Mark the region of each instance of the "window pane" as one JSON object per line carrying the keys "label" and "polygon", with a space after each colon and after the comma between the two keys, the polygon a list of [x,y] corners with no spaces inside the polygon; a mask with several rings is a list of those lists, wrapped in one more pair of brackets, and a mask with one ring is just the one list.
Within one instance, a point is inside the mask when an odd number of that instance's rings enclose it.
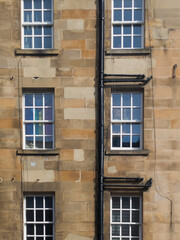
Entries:
{"label": "window pane", "polygon": [[32,224],[27,224],[27,235],[34,235],[34,225]]}
{"label": "window pane", "polygon": [[31,108],[27,108],[29,109],[25,109],[25,120],[33,120],[33,109]]}
{"label": "window pane", "polygon": [[35,144],[36,148],[43,148],[43,137],[36,137],[35,140]]}
{"label": "window pane", "polygon": [[112,133],[120,133],[120,125],[115,124],[117,125],[113,124],[112,127]]}
{"label": "window pane", "polygon": [[139,7],[142,8],[142,0],[134,0],[134,5],[135,7]]}
{"label": "window pane", "polygon": [[133,33],[136,34],[142,34],[142,27],[139,25],[134,25],[134,26],[133,30],[134,28]]}
{"label": "window pane", "polygon": [[112,222],[120,222],[120,211],[112,211]]}
{"label": "window pane", "polygon": [[35,120],[43,120],[43,109],[41,108],[36,108],[35,111]]}
{"label": "window pane", "polygon": [[46,27],[44,27],[44,35],[51,35],[52,33],[52,28],[48,26]]}
{"label": "window pane", "polygon": [[33,124],[25,124],[25,134],[28,135],[33,135]]}
{"label": "window pane", "polygon": [[30,11],[25,11],[24,14],[24,22],[32,22],[32,12]]}
{"label": "window pane", "polygon": [[36,221],[43,221],[43,210],[36,210]]}
{"label": "window pane", "polygon": [[138,9],[135,9],[134,12],[134,20],[137,21],[142,21],[142,10]]}
{"label": "window pane", "polygon": [[124,10],[124,21],[132,21],[132,10]]}
{"label": "window pane", "polygon": [[35,94],[35,106],[42,106],[43,104],[43,95],[41,94]]}
{"label": "window pane", "polygon": [[128,197],[122,197],[122,208],[125,209],[129,209],[130,207],[130,198]]}
{"label": "window pane", "polygon": [[27,237],[27,240],[34,240],[34,237]]}
{"label": "window pane", "polygon": [[32,27],[28,26],[25,26],[24,29],[24,35],[32,35]]}
{"label": "window pane", "polygon": [[34,198],[32,197],[26,197],[26,208],[33,208],[34,206]]}
{"label": "window pane", "polygon": [[24,0],[24,9],[32,9],[32,0]]}
{"label": "window pane", "polygon": [[123,33],[126,34],[131,34],[131,25],[124,25],[123,29]]}
{"label": "window pane", "polygon": [[44,237],[37,237],[36,240],[44,240]]}
{"label": "window pane", "polygon": [[42,22],[42,12],[40,11],[34,11],[34,21],[37,22]]}
{"label": "window pane", "polygon": [[130,147],[130,136],[123,136],[122,139],[122,147]]}
{"label": "window pane", "polygon": [[43,124],[35,124],[35,134],[38,135],[43,135]]}
{"label": "window pane", "polygon": [[131,227],[131,235],[134,236],[139,236],[139,226],[133,225]]}
{"label": "window pane", "polygon": [[132,222],[139,222],[139,211],[132,211]]}
{"label": "window pane", "polygon": [[141,94],[133,94],[133,106],[141,106]]}
{"label": "window pane", "polygon": [[139,198],[137,197],[132,197],[132,208],[135,209],[139,209],[140,207],[139,202]]}
{"label": "window pane", "polygon": [[114,26],[113,28],[113,32],[114,36],[116,34],[121,34],[121,26]]}
{"label": "window pane", "polygon": [[52,37],[44,37],[44,48],[52,48]]}
{"label": "window pane", "polygon": [[112,146],[115,147],[120,147],[120,136],[113,136]]}
{"label": "window pane", "polygon": [[122,225],[122,236],[129,236],[129,225]]}
{"label": "window pane", "polygon": [[36,235],[43,235],[43,225],[41,224],[37,224],[36,227]]}
{"label": "window pane", "polygon": [[52,106],[52,94],[45,94],[45,106]]}
{"label": "window pane", "polygon": [[113,120],[121,120],[121,108],[116,108],[114,109],[113,110]]}
{"label": "window pane", "polygon": [[45,148],[53,148],[53,141],[52,137],[45,137]]}
{"label": "window pane", "polygon": [[140,124],[132,124],[132,133],[135,134],[140,134]]}
{"label": "window pane", "polygon": [[125,0],[124,3],[124,7],[127,8],[132,7],[132,0]]}
{"label": "window pane", "polygon": [[112,236],[120,236],[120,226],[118,225],[112,225]]}
{"label": "window pane", "polygon": [[46,210],[45,213],[45,220],[48,221],[53,221],[53,217],[52,210]]}
{"label": "window pane", "polygon": [[113,48],[121,48],[121,37],[113,37]]}
{"label": "window pane", "polygon": [[134,108],[133,111],[133,120],[139,120],[140,122],[141,118],[141,109],[139,108]]}
{"label": "window pane", "polygon": [[133,39],[134,43],[133,43],[135,48],[141,48],[142,47],[141,42],[141,37],[139,36],[134,36]]}
{"label": "window pane", "polygon": [[32,210],[26,210],[26,221],[34,221],[34,211]]}
{"label": "window pane", "polygon": [[52,133],[52,124],[45,124],[45,135],[52,135],[53,131]]}
{"label": "window pane", "polygon": [[120,208],[120,198],[118,197],[112,197],[112,207],[115,208]]}
{"label": "window pane", "polygon": [[33,137],[26,137],[26,148],[33,148]]}
{"label": "window pane", "polygon": [[119,94],[114,94],[112,95],[113,99],[113,106],[120,106],[121,104],[121,95]]}
{"label": "window pane", "polygon": [[114,21],[122,21],[122,10],[114,10]]}
{"label": "window pane", "polygon": [[42,48],[42,38],[40,37],[35,37],[34,40],[34,47],[37,48]]}
{"label": "window pane", "polygon": [[38,26],[35,26],[34,29],[34,35],[42,35],[42,27]]}
{"label": "window pane", "polygon": [[44,14],[44,22],[51,22],[51,11],[45,11]]}
{"label": "window pane", "polygon": [[124,108],[123,111],[123,120],[131,120],[131,109],[129,108]]}
{"label": "window pane", "polygon": [[130,106],[131,104],[131,94],[123,94],[123,106]]}
{"label": "window pane", "polygon": [[32,48],[32,38],[30,37],[25,37],[24,40],[24,48]]}
{"label": "window pane", "polygon": [[44,9],[51,9],[51,0],[44,0]]}
{"label": "window pane", "polygon": [[130,124],[123,124],[122,127],[122,133],[130,133]]}
{"label": "window pane", "polygon": [[122,211],[122,222],[130,222],[130,211]]}
{"label": "window pane", "polygon": [[139,148],[140,146],[140,136],[132,136],[132,147],[135,147]]}
{"label": "window pane", "polygon": [[53,206],[52,198],[50,195],[49,197],[45,197],[45,207],[48,208],[52,208]]}
{"label": "window pane", "polygon": [[36,197],[36,208],[43,208],[43,197]]}
{"label": "window pane", "polygon": [[123,47],[126,48],[131,48],[131,37],[130,36],[126,37],[128,36],[124,36],[123,40],[124,42],[123,43]]}
{"label": "window pane", "polygon": [[45,120],[52,120],[52,108],[46,108],[45,111]]}
{"label": "window pane", "polygon": [[122,6],[122,0],[114,0],[114,8],[121,8]]}
{"label": "window pane", "polygon": [[53,238],[51,237],[46,237],[46,240],[53,240]]}
{"label": "window pane", "polygon": [[33,94],[25,94],[25,106],[33,106]]}
{"label": "window pane", "polygon": [[52,235],[53,233],[53,225],[51,224],[46,224],[45,228],[46,230],[46,235]]}
{"label": "window pane", "polygon": [[34,8],[37,9],[41,9],[42,8],[41,4],[41,0],[35,0],[34,3]]}

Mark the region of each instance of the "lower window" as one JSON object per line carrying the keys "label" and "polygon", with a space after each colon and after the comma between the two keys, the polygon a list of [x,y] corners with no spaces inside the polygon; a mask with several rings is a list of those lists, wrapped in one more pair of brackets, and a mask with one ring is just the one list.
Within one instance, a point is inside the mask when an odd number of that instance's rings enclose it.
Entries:
{"label": "lower window", "polygon": [[140,196],[112,196],[111,201],[111,230],[110,232],[111,236],[111,240],[142,240],[142,200]]}
{"label": "lower window", "polygon": [[54,240],[54,196],[50,195],[26,195],[24,198],[24,239],[27,240]]}

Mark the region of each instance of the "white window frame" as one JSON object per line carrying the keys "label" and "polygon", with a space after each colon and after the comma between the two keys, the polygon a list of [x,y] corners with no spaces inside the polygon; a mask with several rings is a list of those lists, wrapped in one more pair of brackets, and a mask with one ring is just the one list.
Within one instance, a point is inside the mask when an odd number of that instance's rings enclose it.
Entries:
{"label": "white window frame", "polygon": [[[142,240],[142,221],[143,213],[142,196],[138,195],[126,195],[122,194],[124,195],[112,195],[110,201],[110,240],[117,239],[122,240],[122,238],[127,238],[130,240],[133,238],[133,239]],[[112,219],[112,211],[115,210],[120,211],[120,221],[118,222],[113,222]],[[126,210],[124,211],[130,211],[130,221],[128,222],[122,222],[122,211]],[[127,197],[130,198],[130,208],[126,209],[127,208],[122,208],[122,199],[123,197]],[[139,227],[139,236],[131,236],[131,226],[133,225],[138,225]],[[120,228],[120,236],[112,236],[112,225],[118,225]],[[112,208],[112,198],[114,197],[118,197],[120,200],[120,208]],[[132,217],[132,210],[139,211],[139,222],[133,222],[131,221]],[[129,236],[122,236],[121,229],[122,229],[122,225],[129,225]],[[132,198],[135,197],[139,198],[139,209],[132,208]]]}
{"label": "white window frame", "polygon": [[[43,224],[44,234],[42,235],[37,235],[39,237],[43,237],[43,240],[46,240],[46,237],[52,237],[53,240],[55,240],[55,204],[54,195],[50,194],[25,194],[24,197],[24,206],[23,204],[24,212],[23,216],[24,220],[24,240],[27,240],[27,237],[34,237],[34,240],[36,240],[36,228],[36,224]],[[52,210],[53,216],[53,221],[45,221],[45,220],[41,222],[42,221],[35,221],[36,217],[36,210],[43,210],[43,219],[45,219],[45,210]],[[34,210],[34,221],[27,221],[26,218],[26,211],[27,209],[30,210]],[[26,197],[33,197],[34,199],[34,208],[30,208],[26,208]],[[45,225],[48,224],[48,223],[53,225],[53,235],[46,235],[45,232]],[[35,198],[37,197],[43,197],[43,208],[36,208],[35,202]],[[31,224],[35,225],[34,228],[34,235],[31,235],[27,236],[27,224]],[[45,205],[45,197],[52,197],[52,208],[46,208]]]}
{"label": "white window frame", "polygon": [[[54,149],[54,127],[54,93],[52,92],[26,92],[24,93],[23,94],[23,149],[30,150],[50,150]],[[25,120],[25,108],[33,108],[33,120]],[[43,106],[35,106],[35,94],[42,94],[43,96]],[[43,120],[35,120],[35,109],[38,108],[43,108]],[[25,95],[27,94],[32,94],[33,96],[33,106],[25,106]],[[51,94],[52,96],[52,107],[45,106],[44,99],[45,94]],[[36,135],[35,132],[35,124],[37,123],[42,123],[43,125],[43,134],[41,135]],[[26,135],[25,132],[25,125],[28,123],[32,123],[33,125],[33,135]],[[43,148],[36,148],[35,145],[35,136],[43,137]],[[52,148],[45,148],[45,137],[47,136],[52,136],[53,145]],[[45,109],[47,108],[52,108],[52,120],[44,120],[45,118]],[[45,135],[45,124],[47,123],[51,123],[52,125],[52,135]],[[33,137],[33,148],[26,148],[26,139],[25,141],[26,136],[31,137]]]}
{"label": "white window frame", "polygon": [[[21,48],[24,49],[40,50],[45,49],[43,50],[52,49],[54,48],[54,4],[54,0],[51,0],[51,21],[49,22],[44,22],[43,0],[41,0],[42,2],[42,8],[40,9],[36,9],[42,12],[42,21],[40,22],[35,22],[33,21],[34,17],[34,10],[35,12],[34,5],[34,0],[32,0],[32,10],[31,8],[32,14],[32,22],[24,22],[24,11],[28,11],[30,9],[25,10],[24,7],[24,0],[21,0]],[[42,35],[36,35],[37,38],[38,36],[42,37],[42,48],[35,48],[34,45],[34,27],[36,26],[43,26],[41,27],[50,26],[51,28],[51,35],[45,35],[48,36],[46,37],[51,36],[52,40],[52,47],[50,48],[44,48],[44,29],[42,29]],[[27,26],[31,26],[32,28],[32,35],[28,35],[32,37],[32,48],[25,48],[24,45],[24,27]]]}
{"label": "white window frame", "polygon": [[[111,150],[142,150],[143,148],[143,93],[139,91],[140,92],[130,91],[124,91],[120,92],[112,92],[111,95],[111,125],[110,129],[111,141],[110,139]],[[141,118],[140,120],[114,120],[113,117],[113,109],[116,108],[121,108],[121,119],[122,119],[123,113],[123,108],[127,108],[127,107],[131,109],[131,119],[132,119],[133,113],[133,109],[136,108],[136,107],[141,109],[140,114],[141,114]],[[132,125],[137,123],[140,124],[140,147],[132,147],[132,135],[133,137],[132,130]],[[133,106],[132,102],[132,98],[133,94],[140,94],[141,96],[141,106]],[[130,94],[131,96],[131,106],[124,106],[123,104],[122,97],[123,99],[123,94]],[[124,136],[126,135],[130,136],[130,147],[123,147],[122,144],[122,136]],[[113,106],[113,95],[117,95],[115,94],[119,95],[120,93],[121,97],[121,105],[119,106]],[[113,147],[113,136],[115,136],[115,135],[119,136],[120,134],[120,147]],[[122,124],[130,124],[130,134],[128,134],[122,133]],[[112,128],[113,124],[120,124],[120,133],[114,134]],[[137,135],[139,134],[135,134],[133,135]]]}
{"label": "white window frame", "polygon": [[[135,20],[129,21],[124,21],[124,1],[126,0],[122,0],[122,8],[118,8],[114,8],[114,0],[111,0],[111,10],[112,8],[111,15],[111,48],[114,49],[143,49],[144,47],[144,25],[145,5],[144,0],[142,0],[142,17],[142,21],[133,21]],[[131,34],[125,34],[125,36],[131,36],[131,47],[129,48],[124,48],[123,45],[123,26],[125,26],[126,25],[131,25]],[[119,10],[121,9],[122,11],[122,21],[114,21],[114,11],[115,9]],[[141,36],[141,46],[140,48],[136,47],[133,47],[133,36]],[[117,48],[113,46],[113,44],[114,36],[120,36],[121,38],[121,47]],[[142,32],[142,34],[141,35],[137,34],[133,34],[133,27],[134,25],[138,25],[141,26]],[[121,26],[121,34],[118,35],[113,35],[113,27],[115,26]],[[141,8],[134,7],[134,0],[132,0],[132,8],[125,8],[126,10],[131,9],[132,11],[132,19],[134,19],[134,9],[141,9]]]}

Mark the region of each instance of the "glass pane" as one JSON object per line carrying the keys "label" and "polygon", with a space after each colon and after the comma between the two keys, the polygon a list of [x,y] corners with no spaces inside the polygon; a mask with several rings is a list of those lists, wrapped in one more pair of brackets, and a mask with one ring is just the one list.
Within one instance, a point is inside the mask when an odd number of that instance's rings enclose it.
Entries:
{"label": "glass pane", "polygon": [[139,226],[133,225],[131,227],[131,236],[139,236]]}
{"label": "glass pane", "polygon": [[51,224],[46,224],[45,228],[46,230],[46,235],[52,235],[53,233],[53,225]]}
{"label": "glass pane", "polygon": [[132,208],[135,209],[139,209],[140,207],[139,202],[139,198],[137,197],[132,197]]}
{"label": "glass pane", "polygon": [[126,34],[131,34],[131,25],[124,25],[123,29],[123,33]]}
{"label": "glass pane", "polygon": [[30,37],[24,37],[24,48],[32,48],[32,38]]}
{"label": "glass pane", "polygon": [[26,148],[33,148],[33,137],[26,137]]}
{"label": "glass pane", "polygon": [[120,147],[120,136],[113,136],[112,143],[112,147]]}
{"label": "glass pane", "polygon": [[113,120],[121,120],[121,108],[116,108],[114,109],[113,110]]}
{"label": "glass pane", "polygon": [[35,106],[42,106],[43,104],[43,95],[41,94],[35,94]]}
{"label": "glass pane", "polygon": [[130,124],[122,124],[122,133],[130,133]]}
{"label": "glass pane", "polygon": [[51,0],[44,0],[44,9],[51,9]]}
{"label": "glass pane", "polygon": [[33,94],[25,94],[25,106],[33,106]]}
{"label": "glass pane", "polygon": [[43,197],[36,197],[36,208],[43,208]]}
{"label": "glass pane", "polygon": [[131,94],[123,94],[123,106],[130,106],[131,104]]}
{"label": "glass pane", "polygon": [[122,147],[130,147],[130,136],[123,136],[122,139]]}
{"label": "glass pane", "polygon": [[45,220],[48,221],[53,221],[53,215],[52,210],[46,210],[45,213]]}
{"label": "glass pane", "polygon": [[35,0],[34,3],[34,8],[37,9],[41,9],[42,8],[41,4],[41,0]]}
{"label": "glass pane", "polygon": [[32,35],[32,28],[33,27],[28,26],[24,27],[24,35]]}
{"label": "glass pane", "polygon": [[44,14],[44,22],[51,22],[51,11],[45,11]]}
{"label": "glass pane", "polygon": [[36,210],[36,221],[43,221],[43,210]]}
{"label": "glass pane", "polygon": [[43,109],[41,108],[36,108],[35,111],[35,120],[43,120]]}
{"label": "glass pane", "polygon": [[38,26],[35,26],[34,29],[34,35],[42,35],[42,27]]}
{"label": "glass pane", "polygon": [[114,21],[122,21],[122,10],[114,10]]}
{"label": "glass pane", "polygon": [[117,125],[113,124],[112,127],[112,133],[120,133],[120,125],[115,124]]}
{"label": "glass pane", "polygon": [[[123,237],[121,240],[130,240],[129,238],[125,238]],[[132,239],[131,239],[132,240]],[[137,240],[137,239],[136,239]]]}
{"label": "glass pane", "polygon": [[38,135],[43,135],[43,124],[35,124],[35,134]]}
{"label": "glass pane", "polygon": [[44,237],[36,237],[36,240],[44,240]]}
{"label": "glass pane", "polygon": [[52,48],[52,37],[44,37],[44,48]]}
{"label": "glass pane", "polygon": [[43,137],[36,137],[35,140],[35,147],[38,148],[43,148]]}
{"label": "glass pane", "polygon": [[52,198],[50,195],[49,197],[45,197],[45,207],[48,208],[52,208],[53,205]]}
{"label": "glass pane", "polygon": [[42,22],[42,12],[40,11],[34,11],[34,21],[37,22]]}
{"label": "glass pane", "polygon": [[112,238],[112,240],[121,240],[118,238]]}
{"label": "glass pane", "polygon": [[27,224],[27,235],[34,235],[34,225],[32,224]]}
{"label": "glass pane", "polygon": [[45,135],[52,135],[52,124],[45,124]]}
{"label": "glass pane", "polygon": [[142,0],[134,0],[134,5],[135,7],[139,7],[142,8]]}
{"label": "glass pane", "polygon": [[139,222],[139,211],[132,211],[132,222]]}
{"label": "glass pane", "polygon": [[141,37],[139,36],[134,36],[133,39],[134,43],[133,43],[135,48],[141,48],[142,47],[141,42]]}
{"label": "glass pane", "polygon": [[27,109],[26,107],[25,112],[25,120],[33,120],[33,108],[29,108]]}
{"label": "glass pane", "polygon": [[25,134],[28,135],[33,135],[33,124],[25,124]]}
{"label": "glass pane", "polygon": [[132,133],[135,134],[140,134],[140,124],[132,124]]}
{"label": "glass pane", "polygon": [[122,6],[122,0],[114,0],[114,8],[121,8]]}
{"label": "glass pane", "polygon": [[27,237],[27,240],[34,240],[34,237]]}
{"label": "glass pane", "polygon": [[26,197],[26,208],[33,208],[34,206],[34,198],[32,197]]}
{"label": "glass pane", "polygon": [[133,32],[135,34],[140,34],[141,35],[142,34],[141,30],[142,32],[142,27],[139,25],[134,25]]}
{"label": "glass pane", "polygon": [[126,48],[131,48],[131,37],[129,36],[124,36],[123,40],[124,42],[123,43],[123,47]]}
{"label": "glass pane", "polygon": [[45,137],[45,148],[53,148],[53,138],[51,137]]}
{"label": "glass pane", "polygon": [[121,104],[121,95],[119,94],[114,94],[112,95],[113,99],[113,106],[120,106]]}
{"label": "glass pane", "polygon": [[45,106],[52,106],[52,94],[45,94]]}
{"label": "glass pane", "polygon": [[53,240],[53,237],[46,237],[46,240]]}
{"label": "glass pane", "polygon": [[125,0],[124,3],[124,7],[127,8],[132,7],[132,0]]}
{"label": "glass pane", "polygon": [[112,211],[112,222],[120,222],[120,211]]}
{"label": "glass pane", "polygon": [[142,10],[138,9],[135,9],[134,12],[134,20],[137,21],[142,21]]}
{"label": "glass pane", "polygon": [[133,106],[141,106],[141,94],[133,94]]}
{"label": "glass pane", "polygon": [[134,108],[133,111],[133,120],[139,120],[140,122],[141,118],[141,109],[139,108]]}
{"label": "glass pane", "polygon": [[123,111],[123,120],[130,120],[131,118],[131,109],[129,108],[124,108]]}
{"label": "glass pane", "polygon": [[113,48],[121,48],[121,37],[113,37]]}
{"label": "glass pane", "polygon": [[132,10],[124,10],[124,21],[132,21]]}
{"label": "glass pane", "polygon": [[26,221],[34,221],[34,211],[32,210],[26,210]]}
{"label": "glass pane", "polygon": [[129,225],[122,225],[122,236],[129,236]]}
{"label": "glass pane", "polygon": [[44,29],[44,35],[51,35],[52,33],[52,28],[48,26],[45,26]]}
{"label": "glass pane", "polygon": [[130,207],[130,198],[128,197],[122,197],[122,208],[125,209],[129,209]]}
{"label": "glass pane", "polygon": [[37,224],[36,227],[36,235],[43,235],[43,225],[41,224]]}
{"label": "glass pane", "polygon": [[130,222],[130,211],[122,211],[122,222]]}
{"label": "glass pane", "polygon": [[112,208],[120,208],[120,198],[118,197],[112,197]]}
{"label": "glass pane", "polygon": [[52,108],[46,108],[45,111],[45,120],[52,120]]}
{"label": "glass pane", "polygon": [[139,148],[140,146],[140,136],[132,136],[132,147],[134,147]]}
{"label": "glass pane", "polygon": [[121,34],[121,26],[114,26],[113,28],[113,32],[114,36],[116,34]]}
{"label": "glass pane", "polygon": [[42,48],[42,38],[40,37],[35,37],[34,40],[34,47],[37,48]]}
{"label": "glass pane", "polygon": [[112,236],[120,236],[120,226],[118,225],[112,225]]}
{"label": "glass pane", "polygon": [[32,9],[32,0],[24,0],[24,9]]}
{"label": "glass pane", "polygon": [[32,12],[30,11],[25,11],[24,14],[24,22],[32,22]]}

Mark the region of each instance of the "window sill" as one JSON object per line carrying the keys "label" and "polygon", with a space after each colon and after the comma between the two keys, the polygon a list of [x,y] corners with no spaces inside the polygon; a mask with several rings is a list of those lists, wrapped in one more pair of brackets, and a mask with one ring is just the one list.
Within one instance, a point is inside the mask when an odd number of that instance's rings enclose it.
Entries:
{"label": "window sill", "polygon": [[41,56],[52,56],[59,55],[60,51],[59,49],[49,49],[43,50],[45,49],[40,50],[30,49],[15,49],[15,55],[26,55]]}
{"label": "window sill", "polygon": [[105,151],[105,155],[116,155],[120,156],[118,155],[125,156],[148,156],[150,151],[147,149],[143,149],[145,150],[109,150]]}
{"label": "window sill", "polygon": [[17,149],[17,155],[59,155],[60,149],[44,150],[29,150]]}
{"label": "window sill", "polygon": [[145,48],[147,49],[106,49],[105,51],[106,55],[123,55],[121,56],[130,55],[149,55],[151,52],[150,48]]}

